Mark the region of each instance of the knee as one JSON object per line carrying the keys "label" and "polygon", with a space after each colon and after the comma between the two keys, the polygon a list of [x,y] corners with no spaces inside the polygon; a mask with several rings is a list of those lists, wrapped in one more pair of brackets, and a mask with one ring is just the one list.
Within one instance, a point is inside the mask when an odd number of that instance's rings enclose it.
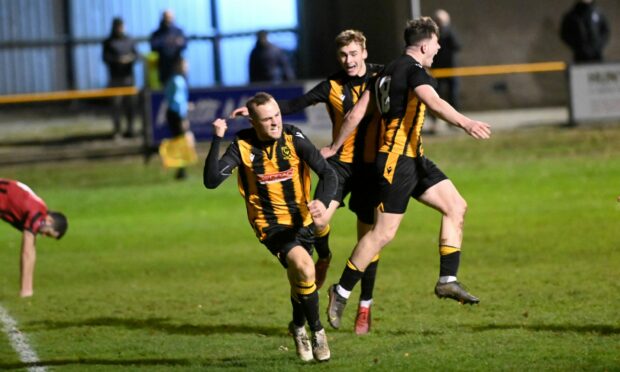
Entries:
{"label": "knee", "polygon": [[466,214],[468,206],[466,200],[459,196],[452,201],[447,212],[447,216],[454,219],[463,220]]}
{"label": "knee", "polygon": [[308,260],[301,260],[293,263],[294,269],[296,273],[295,277],[301,281],[307,282],[315,280],[315,270],[313,261],[310,259]]}
{"label": "knee", "polygon": [[392,241],[396,233],[396,229],[375,229],[377,228],[373,229],[373,236],[376,244],[382,248],[383,247]]}

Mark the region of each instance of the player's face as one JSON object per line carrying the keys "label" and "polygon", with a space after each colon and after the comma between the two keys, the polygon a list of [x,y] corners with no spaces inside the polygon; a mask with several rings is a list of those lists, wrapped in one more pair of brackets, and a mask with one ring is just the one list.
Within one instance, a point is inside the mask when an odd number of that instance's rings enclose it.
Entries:
{"label": "player's face", "polygon": [[53,220],[50,216],[46,216],[46,218],[43,223],[40,229],[39,228],[39,233],[44,236],[49,237],[56,239],[58,238],[59,234],[52,226],[53,222]]}
{"label": "player's face", "polygon": [[433,34],[432,37],[425,42],[425,56],[426,54],[425,63],[423,63],[424,68],[425,67],[431,67],[433,60],[435,56],[439,50],[441,48],[439,44],[437,35]]}
{"label": "player's face", "polygon": [[357,76],[363,76],[366,72],[365,60],[367,57],[367,52],[358,42],[351,42],[351,43],[338,49],[337,54],[339,62],[342,68],[347,74],[347,75],[352,77]]}
{"label": "player's face", "polygon": [[279,139],[282,134],[282,120],[279,107],[274,100],[271,100],[266,103],[255,107],[255,112],[251,119],[252,124],[257,133],[259,139],[263,141]]}

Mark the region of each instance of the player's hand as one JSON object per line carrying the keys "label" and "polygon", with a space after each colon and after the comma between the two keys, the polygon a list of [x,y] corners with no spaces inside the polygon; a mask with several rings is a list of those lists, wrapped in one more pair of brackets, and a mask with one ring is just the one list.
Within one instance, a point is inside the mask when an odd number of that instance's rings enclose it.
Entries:
{"label": "player's hand", "polygon": [[214,132],[217,137],[224,137],[225,133],[227,129],[227,124],[225,120],[221,118],[217,118],[212,124],[214,128]]}
{"label": "player's hand", "polygon": [[20,293],[20,297],[25,298],[34,296],[33,295],[33,290],[31,289],[27,289],[29,290],[21,290]]}
{"label": "player's hand", "polygon": [[319,200],[315,199],[308,203],[308,207],[311,215],[313,219],[317,225],[323,225],[325,224],[323,220],[326,218],[326,208],[324,204]]}
{"label": "player's hand", "polygon": [[320,151],[321,155],[326,159],[335,155],[337,151],[330,146],[326,146],[320,149]]}
{"label": "player's hand", "polygon": [[491,130],[490,125],[484,122],[478,121],[473,119],[468,126],[464,127],[464,130],[471,136],[477,139],[489,139],[491,135]]}
{"label": "player's hand", "polygon": [[230,119],[235,118],[239,116],[246,117],[250,116],[249,115],[249,113],[247,107],[243,106],[244,107],[235,108],[237,109],[233,110],[229,117]]}

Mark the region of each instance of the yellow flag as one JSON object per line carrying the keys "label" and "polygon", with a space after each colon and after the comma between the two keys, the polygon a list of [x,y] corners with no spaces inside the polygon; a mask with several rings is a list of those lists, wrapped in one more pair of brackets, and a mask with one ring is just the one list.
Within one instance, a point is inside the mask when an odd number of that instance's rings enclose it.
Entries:
{"label": "yellow flag", "polygon": [[181,135],[170,139],[164,139],[159,146],[159,153],[165,168],[176,168],[185,167],[189,165],[197,163],[197,154],[194,147],[190,145],[189,141],[185,135]]}

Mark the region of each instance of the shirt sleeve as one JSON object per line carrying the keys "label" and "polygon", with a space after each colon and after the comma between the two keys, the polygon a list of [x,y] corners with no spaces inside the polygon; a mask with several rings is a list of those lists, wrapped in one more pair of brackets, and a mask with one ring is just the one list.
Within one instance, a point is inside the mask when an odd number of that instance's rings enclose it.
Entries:
{"label": "shirt sleeve", "polygon": [[241,159],[238,144],[236,140],[230,145],[222,157],[218,159],[221,143],[224,140],[220,137],[214,136],[208,155],[205,161],[203,176],[203,182],[205,187],[209,189],[213,189],[217,187],[226,179],[231,175],[233,170],[241,164]]}
{"label": "shirt sleeve", "polygon": [[435,80],[422,68],[416,65],[410,67],[407,77],[407,80],[409,88],[414,89],[418,86],[423,85],[430,85],[434,87],[436,86]]}
{"label": "shirt sleeve", "polygon": [[284,115],[290,114],[301,111],[307,107],[323,102],[328,102],[330,89],[330,83],[326,80],[320,83],[303,95],[297,98],[289,100],[278,100],[277,102],[280,108],[281,114]]}
{"label": "shirt sleeve", "polygon": [[322,195],[316,195],[316,198],[322,202],[327,208],[332,200],[334,200],[336,194],[338,181],[336,173],[326,160],[322,156],[319,151],[301,131],[295,128],[294,133],[294,145],[296,150],[300,157],[317,175],[321,179],[325,185]]}

